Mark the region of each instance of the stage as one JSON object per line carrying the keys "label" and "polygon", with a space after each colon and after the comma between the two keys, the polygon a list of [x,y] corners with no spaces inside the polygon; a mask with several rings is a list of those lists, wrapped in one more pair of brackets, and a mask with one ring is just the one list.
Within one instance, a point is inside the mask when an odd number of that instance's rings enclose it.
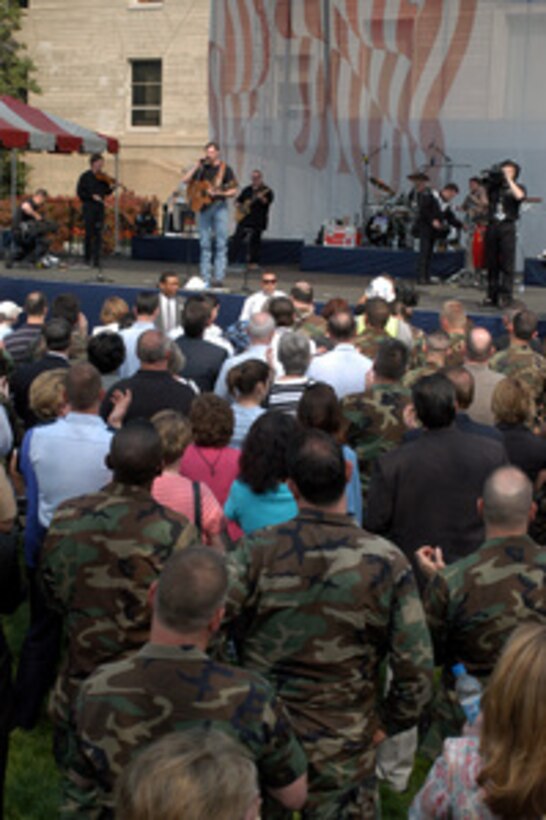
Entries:
{"label": "stage", "polygon": [[[398,250],[368,246],[355,248],[305,244],[303,240],[264,238],[262,245],[261,264],[266,267],[280,265],[295,267],[306,273],[327,273],[333,275],[342,274],[371,277],[386,273],[396,278],[415,278],[418,254],[411,250]],[[180,235],[164,235],[148,237],[134,237],[132,241],[132,258],[136,260],[147,260],[196,264],[199,258],[199,238]],[[432,254],[431,275],[443,281],[464,267],[464,251],[449,251]]]}
{"label": "stage", "polygon": [[[80,267],[77,260],[69,261],[68,269],[36,270],[16,267],[7,271],[0,260],[0,300],[10,299],[21,305],[27,293],[38,288],[44,291],[50,301],[56,294],[68,291],[74,291],[79,297],[91,327],[97,324],[102,303],[108,295],[119,295],[132,305],[139,290],[155,289],[159,274],[167,267],[163,261],[137,260],[121,256],[105,258],[104,275],[113,281],[107,282],[89,281],[91,272]],[[443,302],[448,299],[460,299],[473,322],[488,328],[495,335],[502,331],[501,311],[481,308],[483,293],[475,288],[461,287],[441,281],[438,285],[418,286],[419,304],[414,314],[415,324],[428,332],[438,327],[438,316]],[[314,288],[317,306],[334,297],[345,297],[353,306],[362,294],[370,277],[351,274],[305,273],[295,267],[276,266],[279,288],[288,293],[295,282],[303,278],[311,282]],[[225,282],[230,292],[218,293],[221,304],[220,323],[225,328],[237,319],[245,296],[243,292],[243,273],[229,273]],[[546,336],[546,287],[527,287],[522,296],[530,308],[537,312],[541,320],[539,328],[541,336]],[[197,266],[170,262],[167,266],[179,273],[182,284],[198,272]],[[248,278],[251,291],[259,289],[259,273],[254,273]]]}

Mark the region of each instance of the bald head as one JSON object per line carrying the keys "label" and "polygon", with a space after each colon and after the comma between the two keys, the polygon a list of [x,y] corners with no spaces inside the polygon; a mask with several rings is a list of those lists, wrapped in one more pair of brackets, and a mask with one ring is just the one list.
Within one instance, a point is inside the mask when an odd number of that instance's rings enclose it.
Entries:
{"label": "bald head", "polygon": [[146,330],[138,337],[136,353],[140,361],[143,365],[153,365],[164,364],[166,369],[170,352],[170,341],[160,330]]}
{"label": "bald head", "polygon": [[338,343],[350,340],[355,334],[356,326],[353,314],[347,310],[342,310],[331,316],[328,320],[328,334],[333,341]]}
{"label": "bald head", "polygon": [[151,485],[154,478],[161,473],[162,465],[162,448],[159,434],[151,422],[144,420],[136,420],[130,422],[114,435],[112,440],[109,454],[107,458],[107,466],[114,472],[114,480],[122,483],[143,486]]}
{"label": "bald head", "polygon": [[533,503],[533,490],[531,482],[525,474],[517,468],[512,466],[505,466],[497,469],[490,475],[485,484],[482,499],[482,512],[488,534],[492,530],[498,533],[515,534],[526,534]]}
{"label": "bald head", "polygon": [[493,352],[493,342],[491,334],[485,328],[479,327],[474,327],[468,333],[466,339],[466,357],[468,361],[482,363],[488,361]]}

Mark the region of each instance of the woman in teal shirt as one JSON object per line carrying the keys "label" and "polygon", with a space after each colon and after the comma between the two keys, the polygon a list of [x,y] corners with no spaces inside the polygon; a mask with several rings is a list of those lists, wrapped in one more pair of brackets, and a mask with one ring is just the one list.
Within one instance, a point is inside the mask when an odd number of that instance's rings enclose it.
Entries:
{"label": "woman in teal shirt", "polygon": [[252,425],[245,439],[241,453],[239,477],[233,482],[224,510],[226,517],[237,523],[246,535],[264,527],[282,523],[295,517],[299,511],[293,496],[286,483],[286,457],[291,441],[299,426],[293,417],[287,414],[273,411],[263,414]]}

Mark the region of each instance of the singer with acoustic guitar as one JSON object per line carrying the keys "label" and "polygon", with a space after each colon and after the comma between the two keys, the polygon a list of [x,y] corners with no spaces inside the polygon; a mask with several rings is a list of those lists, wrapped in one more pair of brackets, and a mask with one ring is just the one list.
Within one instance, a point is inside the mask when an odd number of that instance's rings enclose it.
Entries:
{"label": "singer with acoustic guitar", "polygon": [[[200,272],[206,286],[222,287],[227,263],[228,213],[228,200],[236,195],[238,188],[237,182],[231,167],[221,160],[219,145],[210,141],[205,147],[205,157],[199,160],[183,177],[182,181],[187,184],[187,198],[190,207],[197,215],[200,245]],[[215,240],[214,276],[211,282],[212,264],[212,238],[214,234]]]}
{"label": "singer with acoustic guitar", "polygon": [[267,229],[269,209],[274,199],[274,193],[264,182],[262,172],[258,169],[254,169],[251,175],[251,184],[243,188],[235,202],[235,218],[237,222],[237,227],[230,241],[230,262],[238,262],[241,248],[246,242],[248,246],[246,262],[249,268],[257,268],[260,260],[261,241],[262,233]]}

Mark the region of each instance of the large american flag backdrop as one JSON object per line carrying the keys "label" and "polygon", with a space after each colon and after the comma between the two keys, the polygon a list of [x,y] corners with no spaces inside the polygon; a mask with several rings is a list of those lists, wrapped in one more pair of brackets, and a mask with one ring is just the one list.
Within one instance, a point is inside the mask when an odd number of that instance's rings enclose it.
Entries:
{"label": "large american flag backdrop", "polygon": [[[539,123],[543,134],[546,106],[525,99],[534,91],[544,97],[540,84],[545,74],[546,3],[499,0],[212,0],[209,54],[209,96],[211,131],[243,183],[253,167],[260,167],[277,195],[270,234],[312,239],[324,220],[338,217],[361,220],[365,168],[399,194],[407,188],[406,174],[425,166],[436,183],[452,178],[464,186],[469,175],[507,156],[539,164],[535,151],[542,151],[541,140],[531,138],[527,128]],[[372,185],[371,200],[381,199]]]}

